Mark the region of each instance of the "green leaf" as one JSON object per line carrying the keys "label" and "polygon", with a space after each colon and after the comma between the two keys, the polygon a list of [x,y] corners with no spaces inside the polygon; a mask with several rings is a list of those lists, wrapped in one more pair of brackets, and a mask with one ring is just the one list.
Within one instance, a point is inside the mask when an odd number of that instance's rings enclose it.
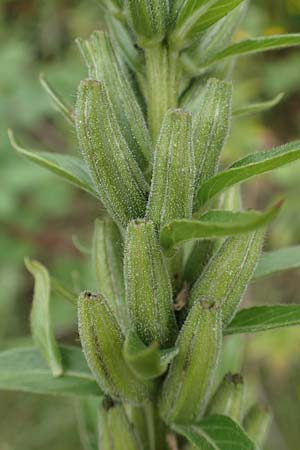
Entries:
{"label": "green leaf", "polygon": [[262,102],[254,103],[242,106],[239,108],[234,109],[233,114],[233,116],[246,116],[262,112],[270,109],[278,105],[283,98],[285,94],[281,93],[277,95],[277,96],[270,100]]}
{"label": "green leaf", "polygon": [[53,377],[51,372],[38,349],[34,347],[28,348],[17,348],[1,352],[0,355],[0,388],[7,390],[16,390],[41,394],[63,395],[74,396],[102,396],[102,393],[87,366],[82,352],[80,348],[72,347],[60,347],[60,352],[62,356],[62,363],[64,370],[64,375],[58,378]]}
{"label": "green leaf", "polygon": [[58,109],[71,125],[74,125],[74,116],[73,112],[69,106],[64,102],[60,96],[52,87],[47,80],[43,74],[40,74],[40,82],[42,86],[47,93],[49,95],[56,107]]}
{"label": "green leaf", "polygon": [[182,47],[183,44],[187,45],[192,42],[205,30],[212,26],[240,4],[244,0],[218,0],[214,1],[204,0],[196,2],[192,0],[184,1],[184,6],[179,14],[175,29],[171,36],[172,45]]}
{"label": "green leaf", "polygon": [[291,269],[300,268],[300,246],[294,246],[276,250],[269,252],[263,254],[254,274],[253,278],[254,280],[269,276],[275,273]]}
{"label": "green leaf", "polygon": [[222,50],[214,55],[203,64],[200,68],[203,68],[220,61],[230,57],[234,57],[246,55],[285,48],[287,47],[298,46],[300,45],[300,33],[295,34],[281,35],[277,35],[266,37],[259,37],[246,40],[236,43]]}
{"label": "green leaf", "polygon": [[173,248],[187,241],[205,239],[213,239],[237,234],[252,231],[260,227],[264,226],[276,217],[280,210],[283,201],[279,201],[264,212],[250,211],[238,212],[215,210],[207,213],[200,217],[199,220],[176,220],[165,226],[161,229],[160,236],[161,243],[165,250],[169,251]]}
{"label": "green leaf", "polygon": [[249,438],[237,423],[228,417],[217,415],[213,415],[205,418],[197,424],[184,426],[176,426],[176,431],[187,438],[195,447],[196,449],[205,450],[257,450],[256,446]]}
{"label": "green leaf", "polygon": [[123,352],[126,363],[137,377],[143,379],[151,379],[159,377],[166,371],[169,364],[179,351],[175,348],[163,350],[159,350],[159,345],[155,342],[148,347],[145,345],[134,331],[130,331],[126,338]]}
{"label": "green leaf", "polygon": [[26,258],[25,263],[27,269],[34,276],[34,293],[31,311],[30,321],[31,323],[31,332],[35,343],[48,363],[54,377],[62,375],[63,370],[61,362],[61,357],[55,338],[52,326],[50,312],[50,279],[47,269],[37,261],[31,261]]}
{"label": "green leaf", "polygon": [[36,152],[20,147],[16,142],[12,131],[10,129],[8,133],[11,144],[16,151],[28,159],[52,172],[76,186],[84,190],[98,198],[98,195],[83,161],[76,157],[64,154],[45,152]]}
{"label": "green leaf", "polygon": [[253,333],[279,328],[300,325],[300,305],[275,305],[273,306],[258,306],[241,310],[235,317],[225,330],[226,335],[232,334]]}
{"label": "green leaf", "polygon": [[288,164],[299,159],[300,159],[300,142],[296,141],[267,151],[251,154],[242,159],[237,161],[224,171],[211,178],[200,187],[195,203],[195,209],[196,211],[201,208],[204,204],[215,196],[231,186],[244,182],[252,178]]}

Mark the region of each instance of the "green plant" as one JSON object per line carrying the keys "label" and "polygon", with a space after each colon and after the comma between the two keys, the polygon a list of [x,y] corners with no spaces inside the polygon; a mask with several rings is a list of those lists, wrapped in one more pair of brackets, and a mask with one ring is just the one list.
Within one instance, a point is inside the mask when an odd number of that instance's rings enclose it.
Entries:
{"label": "green plant", "polygon": [[[300,159],[300,142],[295,142],[243,158],[224,170],[219,168],[219,160],[227,138],[233,116],[263,110],[275,102],[244,106],[237,111],[232,110],[232,84],[229,79],[235,57],[300,44],[299,34],[255,38],[232,44],[232,37],[248,6],[248,1],[236,0],[169,1],[147,0],[112,0],[100,3],[109,32],[96,32],[87,40],[78,40],[78,45],[87,65],[89,77],[80,83],[75,108],[69,108],[43,78],[42,83],[62,113],[76,130],[82,157],[26,150],[19,146],[10,131],[11,142],[19,153],[62,177],[101,200],[110,216],[96,222],[92,250],[92,261],[99,294],[86,291],[78,296],[51,276],[39,262],[26,260],[26,264],[35,280],[31,325],[35,347],[15,349],[0,353],[0,387],[41,393],[79,396],[80,420],[83,445],[88,449],[116,450],[127,449],[158,450],[184,448],[190,444],[199,449],[257,448],[263,444],[270,416],[268,411],[254,404],[246,415],[241,376],[227,375],[213,396],[214,384],[220,381],[223,337],[227,335],[256,332],[300,323],[300,309],[298,305],[247,308],[237,312],[244,292],[251,280],[300,264],[299,255],[292,248],[285,251],[285,264],[273,254],[260,259],[266,225],[278,215],[282,200],[261,212],[243,210],[239,185],[249,179]],[[78,306],[79,332],[84,356],[79,347],[58,346],[54,336],[50,314],[50,289]]]}

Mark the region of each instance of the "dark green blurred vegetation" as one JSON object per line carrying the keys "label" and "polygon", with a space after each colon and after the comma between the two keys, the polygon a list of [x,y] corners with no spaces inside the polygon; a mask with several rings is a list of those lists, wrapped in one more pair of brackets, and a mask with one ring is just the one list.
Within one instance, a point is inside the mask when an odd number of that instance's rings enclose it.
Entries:
{"label": "dark green blurred vegetation", "polygon": [[[18,157],[10,147],[7,137],[7,127],[13,128],[21,142],[32,148],[76,154],[78,150],[73,130],[56,111],[38,81],[39,72],[43,72],[60,93],[72,104],[75,97],[77,83],[84,75],[84,68],[74,42],[76,36],[88,36],[94,29],[101,28],[101,13],[95,0],[2,0],[0,7],[0,202],[0,349],[29,339],[28,318],[32,292],[32,279],[23,268],[23,257],[28,255],[45,263],[52,274],[76,290],[94,286],[89,276],[89,260],[76,249],[72,241],[73,234],[89,246],[94,219],[101,214],[101,205],[88,196],[65,184],[44,170]],[[268,148],[300,137],[300,52],[296,49],[244,59],[238,62],[235,74],[235,100],[237,105],[269,99],[284,91],[285,96],[281,103],[271,111],[255,116],[235,119],[224,159],[224,164],[256,149]],[[299,328],[268,333],[248,340],[246,346],[245,370],[254,384],[259,379],[262,385],[260,396],[271,404],[275,418],[268,448],[274,450],[299,449],[300,391],[299,377],[300,369]],[[0,450],[33,450],[37,449],[76,450],[80,448],[74,405],[70,400],[41,397],[25,394],[0,392]],[[279,171],[274,175],[249,183],[244,190],[245,205],[260,207],[268,203],[271,196],[283,194],[287,199],[282,215],[271,227],[266,240],[266,248],[275,248],[300,243],[300,217],[299,210],[300,180],[299,163]],[[238,32],[240,36],[300,31],[300,0],[253,0],[245,22]],[[254,284],[245,301],[259,304],[299,302],[300,271],[294,271]],[[53,294],[52,303],[56,333],[62,342],[76,342],[76,315],[72,306]],[[249,385],[249,398],[252,391],[252,381]]]}

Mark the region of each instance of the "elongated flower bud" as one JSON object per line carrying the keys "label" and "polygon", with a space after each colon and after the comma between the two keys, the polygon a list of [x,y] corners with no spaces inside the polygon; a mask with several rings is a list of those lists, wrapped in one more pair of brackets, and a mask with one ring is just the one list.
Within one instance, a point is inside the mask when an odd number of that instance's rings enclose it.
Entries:
{"label": "elongated flower bud", "polygon": [[101,199],[110,214],[119,225],[126,227],[131,218],[144,217],[148,187],[143,175],[128,146],[122,134],[104,83],[93,80],[83,80],[79,86],[76,108],[76,126],[78,138],[83,155],[87,163]]}
{"label": "elongated flower bud", "polygon": [[177,331],[177,327],[172,302],[172,289],[165,261],[159,245],[154,226],[152,222],[140,221],[129,223],[127,231],[125,250],[125,264],[124,271],[125,275],[126,297],[131,322],[138,334],[145,344],[149,344],[155,341],[159,343],[162,348],[171,347],[175,340]]}
{"label": "elongated flower bud", "polygon": [[217,390],[210,403],[207,410],[207,414],[210,415],[218,414],[221,415],[226,415],[230,417],[238,422],[241,420],[244,396],[244,388],[243,377],[238,374],[232,374],[230,373],[225,376],[223,381]]}
{"label": "elongated flower bud", "polygon": [[152,151],[152,145],[149,131],[148,130],[140,107],[138,103],[125,68],[120,62],[112,45],[111,39],[106,32],[95,31],[87,41],[77,39],[77,43],[88,67],[89,77],[104,82],[106,86],[116,117],[123,135],[127,143],[139,165],[142,169],[146,168],[151,157]]}
{"label": "elongated flower bud", "polygon": [[129,420],[123,405],[107,405],[109,406],[103,405],[100,411],[99,443],[99,448],[102,450],[141,450],[143,447],[138,435]]}
{"label": "elongated flower bud", "polygon": [[168,111],[165,116],[160,136],[156,147],[154,159],[154,166],[150,194],[147,209],[147,217],[152,220],[157,226],[161,226],[175,219],[186,218],[190,217],[192,212],[194,181],[194,159],[193,148],[191,140],[191,115],[181,110],[177,109]]}
{"label": "elongated flower bud", "polygon": [[222,314],[224,327],[228,324],[233,317],[239,305],[244,292],[252,276],[260,255],[265,231],[259,230],[248,234],[243,234],[228,238],[222,245],[210,261],[192,289],[189,301],[189,308],[196,302],[200,302],[207,299],[214,299],[214,301],[222,306]]}
{"label": "elongated flower bud", "polygon": [[124,337],[118,324],[104,297],[100,295],[94,295],[88,292],[80,294],[78,308],[80,337],[85,356],[90,368],[103,391],[113,398],[137,404],[143,401],[150,396],[153,386],[152,382],[143,382],[136,379],[126,364],[123,358],[123,351]]}
{"label": "elongated flower bud", "polygon": [[99,291],[107,300],[112,311],[124,332],[128,327],[128,317],[125,299],[125,290],[123,272],[123,239],[117,226],[109,219],[103,220],[96,220],[93,239],[92,254],[93,266],[95,269],[96,279]]}
{"label": "elongated flower bud", "polygon": [[160,401],[160,409],[162,417],[167,423],[186,424],[196,421],[203,412],[210,394],[214,377],[217,367],[221,348],[222,336],[222,329],[220,309],[217,305],[209,301],[204,301],[194,305],[187,318],[181,330],[177,340],[176,345],[179,349],[179,353],[174,359],[170,367],[169,372],[163,384]]}
{"label": "elongated flower bud", "polygon": [[214,175],[217,170],[220,156],[228,135],[230,126],[232,102],[232,84],[215,79],[210,79],[201,92],[201,96],[198,106],[198,114],[195,120],[194,125],[193,139],[194,145],[196,173],[196,192],[201,184]]}
{"label": "elongated flower bud", "polygon": [[248,412],[245,417],[243,422],[243,426],[249,437],[253,439],[256,444],[260,447],[265,444],[264,443],[268,433],[272,418],[271,412],[267,407],[257,404],[255,404]]}
{"label": "elongated flower bud", "polygon": [[129,22],[137,37],[139,45],[144,48],[153,46],[163,40],[166,34],[169,14],[169,0],[126,0],[126,6]]}

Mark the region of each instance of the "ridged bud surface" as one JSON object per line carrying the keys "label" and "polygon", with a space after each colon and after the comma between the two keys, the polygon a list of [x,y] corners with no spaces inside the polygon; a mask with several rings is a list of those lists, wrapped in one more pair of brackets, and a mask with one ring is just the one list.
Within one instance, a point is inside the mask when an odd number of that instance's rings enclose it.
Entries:
{"label": "ridged bud surface", "polygon": [[175,340],[177,332],[177,328],[172,301],[172,288],[163,254],[161,250],[153,223],[145,221],[138,221],[129,223],[127,231],[125,250],[125,256],[124,275],[126,290],[126,300],[129,311],[131,324],[145,344],[150,344],[155,341],[159,343],[162,348],[171,347]]}
{"label": "ridged bud surface", "polygon": [[80,50],[86,62],[88,69],[89,77],[104,82],[106,86],[116,117],[123,135],[129,147],[132,151],[137,161],[142,169],[146,169],[152,154],[152,144],[149,132],[146,123],[132,87],[129,80],[129,76],[124,65],[121,64],[112,45],[111,39],[106,32],[95,31],[87,41],[79,39],[77,41]]}
{"label": "ridged bud surface", "polygon": [[183,424],[194,422],[200,417],[204,410],[211,391],[212,385],[217,367],[221,348],[222,336],[222,329],[220,308],[212,302],[208,301],[201,303],[195,304],[188,316],[180,332],[175,346],[179,348],[179,352],[172,362],[167,376],[163,384],[159,406],[162,418],[168,423]]}
{"label": "ridged bud surface", "polygon": [[123,351],[124,337],[120,327],[115,318],[104,297],[100,295],[94,295],[88,292],[86,292],[80,295],[78,305],[79,325],[80,337],[85,356],[92,372],[103,391],[114,398],[123,401],[138,404],[150,397],[153,387],[152,382],[143,382],[136,379],[126,364],[123,357]]}
{"label": "ridged bud surface", "polygon": [[123,272],[123,240],[119,230],[115,223],[109,219],[103,220],[96,220],[95,224],[92,249],[92,259],[96,277],[97,284],[99,291],[106,298],[113,313],[122,329],[126,330],[128,326],[128,317],[125,299],[125,290]]}
{"label": "ridged bud surface", "polygon": [[147,196],[148,186],[138,165],[122,134],[104,83],[93,80],[83,80],[79,86],[76,108],[76,126],[78,138],[82,152],[104,205],[112,217],[119,225],[126,227],[128,222],[132,219],[144,216]]}
{"label": "ridged bud surface", "polygon": [[123,405],[113,405],[106,408],[102,406],[100,413],[99,442],[99,448],[102,450],[143,450],[142,444],[136,431],[133,427],[128,418],[128,417]]}
{"label": "ridged bud surface", "polygon": [[215,174],[217,170],[220,156],[228,135],[231,120],[232,98],[232,84],[214,79],[210,79],[201,92],[201,96],[198,105],[198,113],[194,121],[193,134],[193,139],[195,156],[196,176],[196,191],[199,189],[200,185]]}
{"label": "ridged bud surface", "polygon": [[126,0],[126,7],[128,19],[131,26],[137,37],[138,42],[141,47],[150,47],[161,42],[164,38],[166,34],[169,17],[169,0]]}
{"label": "ridged bud surface", "polygon": [[249,437],[254,440],[255,443],[261,448],[264,444],[268,433],[272,418],[272,415],[270,411],[267,407],[258,404],[254,404],[250,409],[246,415],[243,422],[243,426]]}
{"label": "ridged bud surface", "polygon": [[261,253],[264,231],[260,230],[252,233],[243,234],[228,238],[222,245],[210,261],[192,289],[188,306],[191,308],[193,304],[208,299],[212,299],[222,306],[222,315],[224,327],[228,324],[235,314],[239,306],[241,299],[248,284],[251,279]]}
{"label": "ridged bud surface", "polygon": [[211,400],[206,413],[209,415],[215,415],[215,414],[228,416],[234,420],[240,423],[242,416],[242,412],[244,396],[244,386],[243,377],[238,374],[233,374],[229,373],[224,377],[223,381],[217,390],[215,394]]}
{"label": "ridged bud surface", "polygon": [[189,218],[192,212],[195,166],[193,148],[191,138],[191,115],[181,110],[177,109],[168,111],[165,116],[162,128],[156,148],[154,158],[154,164],[150,194],[147,209],[147,217],[153,221],[157,226],[161,226],[175,219],[185,218]]}

